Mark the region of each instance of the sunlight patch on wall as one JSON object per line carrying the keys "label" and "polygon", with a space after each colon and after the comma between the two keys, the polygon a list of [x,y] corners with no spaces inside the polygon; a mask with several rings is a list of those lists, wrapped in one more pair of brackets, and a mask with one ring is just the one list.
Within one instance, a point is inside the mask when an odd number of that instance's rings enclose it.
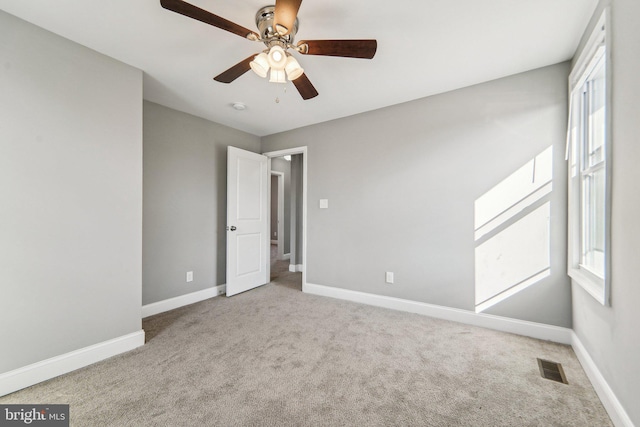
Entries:
{"label": "sunlight patch on wall", "polygon": [[551,146],[537,156],[476,200],[475,204],[475,239],[477,240],[544,196],[552,192],[552,148]]}
{"label": "sunlight patch on wall", "polygon": [[481,312],[510,297],[550,275],[550,226],[551,204],[548,197],[552,191],[552,147],[549,147],[475,201],[475,298],[476,312]]}
{"label": "sunlight patch on wall", "polygon": [[550,253],[549,249],[550,241],[549,223],[550,215],[550,201],[519,220],[482,244],[476,247],[475,255],[476,261],[476,311],[482,311],[527,287],[550,274]]}

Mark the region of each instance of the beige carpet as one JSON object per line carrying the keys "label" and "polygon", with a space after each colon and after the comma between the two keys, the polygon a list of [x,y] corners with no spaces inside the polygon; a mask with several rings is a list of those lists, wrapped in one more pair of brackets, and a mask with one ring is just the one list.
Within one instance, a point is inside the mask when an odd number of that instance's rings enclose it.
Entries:
{"label": "beige carpet", "polygon": [[271,244],[270,265],[270,280],[273,281],[278,280],[278,282],[301,291],[301,273],[291,273],[289,270],[289,260],[277,260],[277,245]]}
{"label": "beige carpet", "polygon": [[[300,273],[281,272],[271,284],[230,298],[219,297],[146,319],[144,323],[148,343],[141,348],[0,399],[0,403],[70,403],[73,426],[531,426],[607,426],[611,423],[570,347],[426,317],[300,293]],[[541,378],[536,361],[537,356],[562,363],[570,385],[566,385]]]}

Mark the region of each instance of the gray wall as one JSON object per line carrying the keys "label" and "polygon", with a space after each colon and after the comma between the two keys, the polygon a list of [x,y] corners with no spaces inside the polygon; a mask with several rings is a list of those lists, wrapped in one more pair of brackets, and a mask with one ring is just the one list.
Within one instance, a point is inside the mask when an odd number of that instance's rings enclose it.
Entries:
{"label": "gray wall", "polygon": [[[470,310],[475,308],[475,273],[474,204],[476,200],[548,147],[553,146],[553,191],[547,198],[551,207],[550,276],[538,282],[486,311],[488,313],[566,327],[572,326],[570,286],[566,273],[566,165],[564,161],[566,123],[568,63],[564,63],[479,85],[351,117],[264,137],[261,148],[264,152],[300,146],[308,146],[308,236],[306,268],[307,282]],[[385,271],[394,271],[396,284],[384,283]],[[317,201],[322,198],[329,198],[329,209],[319,210]]]}
{"label": "gray wall", "polygon": [[[226,269],[226,167],[227,149],[229,145],[255,152],[259,151],[260,139],[252,135],[150,102],[144,101],[144,241],[142,261],[142,304],[147,304],[201,290],[225,283]],[[186,271],[194,271],[194,282],[186,283]]]}
{"label": "gray wall", "polygon": [[284,246],[283,253],[286,254],[290,253],[291,219],[291,163],[283,158],[273,158],[271,161],[271,169],[274,171],[280,172],[284,174],[284,230]]}
{"label": "gray wall", "polygon": [[142,72],[55,35],[0,11],[0,311],[1,373],[140,330],[142,217]]}
{"label": "gray wall", "polygon": [[611,307],[605,307],[599,304],[579,286],[573,285],[574,330],[635,425],[640,425],[640,406],[638,402],[640,390],[640,335],[637,328],[640,323],[640,282],[637,271],[640,236],[640,193],[637,186],[640,181],[640,144],[638,140],[640,133],[640,80],[638,82],[640,33],[637,20],[640,15],[640,3],[636,0],[613,0],[611,8],[612,14],[612,114],[613,149],[612,204],[612,260]]}

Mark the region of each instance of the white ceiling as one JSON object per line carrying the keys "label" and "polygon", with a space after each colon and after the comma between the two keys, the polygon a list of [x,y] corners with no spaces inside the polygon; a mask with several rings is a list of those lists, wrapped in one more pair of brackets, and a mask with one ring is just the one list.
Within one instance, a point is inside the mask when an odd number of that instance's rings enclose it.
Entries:
{"label": "white ceiling", "polygon": [[[270,83],[250,71],[230,84],[216,83],[212,78],[253,53],[259,53],[265,46],[162,8],[157,0],[0,0],[0,9],[144,71],[144,98],[151,101],[260,136],[271,134],[404,102],[564,61],[572,57],[598,0],[366,0],[304,0],[299,12],[300,28],[295,40],[310,39],[372,38],[378,39],[378,52],[373,60],[295,55],[319,93],[318,97],[304,102],[290,82],[285,85]],[[254,15],[259,8],[275,1],[265,0],[190,0],[193,4],[255,31]],[[230,105],[238,100],[248,105],[245,111],[235,111]]]}

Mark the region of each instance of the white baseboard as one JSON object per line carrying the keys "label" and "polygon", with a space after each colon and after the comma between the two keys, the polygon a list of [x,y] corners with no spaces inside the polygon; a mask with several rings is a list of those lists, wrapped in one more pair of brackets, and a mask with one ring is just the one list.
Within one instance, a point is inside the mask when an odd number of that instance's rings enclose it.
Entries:
{"label": "white baseboard", "polygon": [[226,285],[224,284],[172,298],[142,306],[142,318],[144,318],[178,308],[198,302],[224,294],[226,291]]}
{"label": "white baseboard", "polygon": [[633,423],[621,404],[601,373],[586,349],[576,334],[572,331],[572,346],[576,355],[602,403],[613,423],[617,427],[634,427]]}
{"label": "white baseboard", "polygon": [[465,310],[435,305],[392,297],[378,295],[309,283],[305,283],[302,290],[307,293],[341,299],[381,307],[418,314],[501,331],[566,344],[572,344],[572,329],[497,316],[477,313]]}
{"label": "white baseboard", "polygon": [[289,271],[292,272],[302,272],[303,270],[303,265],[301,264],[293,265],[295,264],[290,264],[289,267]]}
{"label": "white baseboard", "polygon": [[136,332],[96,344],[77,350],[4,373],[0,375],[0,397],[33,385],[70,372],[111,357],[134,349],[143,345],[145,341],[145,334],[144,329]]}

